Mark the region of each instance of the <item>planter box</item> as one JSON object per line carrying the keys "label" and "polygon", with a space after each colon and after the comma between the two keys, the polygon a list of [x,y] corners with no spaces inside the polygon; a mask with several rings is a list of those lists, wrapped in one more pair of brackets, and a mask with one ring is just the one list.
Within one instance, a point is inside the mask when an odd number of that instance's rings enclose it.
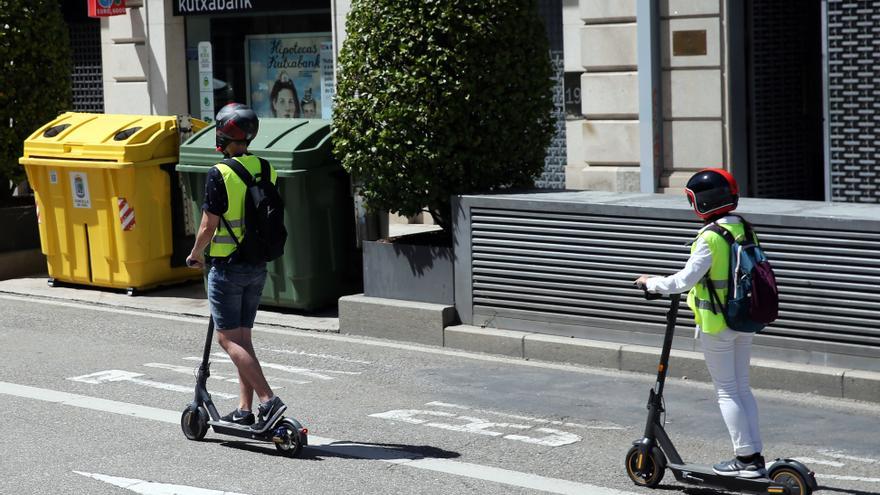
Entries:
{"label": "planter box", "polygon": [[31,204],[19,206],[8,206],[0,207],[0,223],[5,231],[0,238],[0,252],[5,252],[40,249],[40,240],[35,205]]}
{"label": "planter box", "polygon": [[[450,305],[454,304],[454,262],[453,248],[449,246],[441,246],[420,242],[409,243],[406,237],[395,242],[381,241],[365,241],[363,252],[364,295],[370,297],[396,299]],[[419,236],[409,236],[415,241]]]}

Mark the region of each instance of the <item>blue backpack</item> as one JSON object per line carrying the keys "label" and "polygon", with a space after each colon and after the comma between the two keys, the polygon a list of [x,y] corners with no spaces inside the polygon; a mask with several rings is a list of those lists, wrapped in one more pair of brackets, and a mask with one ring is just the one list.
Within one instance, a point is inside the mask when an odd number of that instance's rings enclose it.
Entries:
{"label": "blue backpack", "polygon": [[730,247],[730,253],[728,283],[728,297],[726,302],[722,303],[715,289],[706,277],[706,282],[713,305],[720,307],[728,327],[736,331],[749,332],[758,332],[778,318],[778,290],[774,273],[766,256],[759,244],[750,224],[740,217],[745,228],[744,235],[740,240],[735,239],[732,233],[716,223],[709,225],[707,229],[720,235],[725,239]]}

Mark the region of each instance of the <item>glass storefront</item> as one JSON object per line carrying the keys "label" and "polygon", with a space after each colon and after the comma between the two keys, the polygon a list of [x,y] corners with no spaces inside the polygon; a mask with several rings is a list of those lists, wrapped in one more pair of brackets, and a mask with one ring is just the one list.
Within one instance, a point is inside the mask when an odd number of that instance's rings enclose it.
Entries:
{"label": "glass storefront", "polygon": [[247,103],[262,117],[315,118],[330,118],[333,93],[333,55],[330,1],[315,1],[297,2],[304,9],[189,15],[185,16],[189,111],[194,116],[210,121],[222,106],[232,101]]}

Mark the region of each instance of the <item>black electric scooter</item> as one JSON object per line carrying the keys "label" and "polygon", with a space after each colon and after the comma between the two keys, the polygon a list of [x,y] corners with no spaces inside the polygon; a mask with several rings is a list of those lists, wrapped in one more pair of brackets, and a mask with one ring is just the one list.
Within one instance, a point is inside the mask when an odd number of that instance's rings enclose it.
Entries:
{"label": "black electric scooter", "polygon": [[[636,485],[653,488],[659,484],[667,467],[672,471],[678,481],[684,483],[741,492],[777,495],[810,495],[817,485],[814,475],[804,464],[792,459],[776,459],[767,465],[767,477],[751,478],[717,475],[710,466],[691,464],[683,461],[666,432],[660,417],[664,413],[663,392],[680,300],[680,294],[670,295],[671,304],[666,316],[667,323],[655,386],[650,390],[647,421],[643,438],[635,441],[627,453],[625,463],[628,476]],[[638,288],[644,290],[647,300],[659,299],[665,296],[647,292],[646,287],[640,284]]]}
{"label": "black electric scooter", "polygon": [[262,441],[273,442],[278,450],[291,457],[297,457],[304,446],[308,444],[307,436],[308,432],[296,419],[282,416],[287,406],[282,407],[267,423],[263,429],[258,431],[246,426],[222,421],[207,389],[207,380],[210,375],[210,368],[209,358],[214,330],[214,322],[211,316],[209,323],[202,361],[198,370],[194,400],[184,410],[181,417],[181,425],[184,435],[191,440],[202,440],[206,434],[209,426],[217,433]]}

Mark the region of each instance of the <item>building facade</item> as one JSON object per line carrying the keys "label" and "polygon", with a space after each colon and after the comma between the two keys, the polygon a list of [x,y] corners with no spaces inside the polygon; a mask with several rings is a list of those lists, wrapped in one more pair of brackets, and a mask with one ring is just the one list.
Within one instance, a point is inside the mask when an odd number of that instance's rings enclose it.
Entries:
{"label": "building facade", "polygon": [[[539,187],[654,192],[679,191],[691,173],[709,165],[727,168],[737,177],[745,196],[861,202],[880,202],[876,139],[878,113],[877,58],[873,42],[880,25],[880,0],[541,0],[539,5],[557,67],[557,113],[560,123]],[[127,14],[100,20],[101,70],[87,75],[102,78],[103,110],[109,113],[163,114],[187,113],[208,119],[228,100],[249,102],[263,116],[286,115],[328,117],[332,106],[336,55],[345,38],[345,20],[351,0],[207,0],[127,0]]]}
{"label": "building facade", "polygon": [[656,192],[679,191],[692,172],[707,166],[725,167],[735,175],[747,197],[865,202],[878,203],[878,173],[876,140],[878,63],[873,41],[880,26],[880,2],[836,0],[566,0],[564,10],[566,82],[579,80],[581,111],[567,120],[568,161],[565,180],[569,188]]}

